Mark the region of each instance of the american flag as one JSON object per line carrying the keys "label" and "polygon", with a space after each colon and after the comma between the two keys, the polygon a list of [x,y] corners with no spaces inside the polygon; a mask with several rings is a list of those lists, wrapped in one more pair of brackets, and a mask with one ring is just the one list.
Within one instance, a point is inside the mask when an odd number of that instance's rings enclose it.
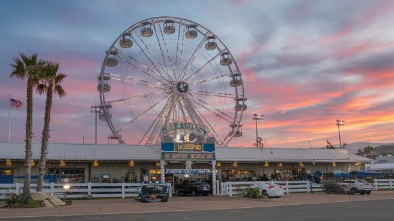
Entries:
{"label": "american flag", "polygon": [[10,98],[10,105],[15,107],[20,108],[22,104],[22,102],[18,100],[16,100],[12,98]]}

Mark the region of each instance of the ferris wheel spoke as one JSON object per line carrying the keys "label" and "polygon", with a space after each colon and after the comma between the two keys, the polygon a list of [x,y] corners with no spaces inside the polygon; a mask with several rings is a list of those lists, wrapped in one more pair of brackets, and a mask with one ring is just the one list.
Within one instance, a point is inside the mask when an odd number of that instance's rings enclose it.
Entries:
{"label": "ferris wheel spoke", "polygon": [[158,95],[165,94],[164,92],[155,92],[157,93],[152,93],[144,94],[133,96],[123,98],[112,100],[107,100],[106,103],[110,104],[119,102],[123,102],[129,100],[140,98],[146,97],[154,95]]}
{"label": "ferris wheel spoke", "polygon": [[[182,105],[182,101],[180,97],[179,100],[177,104],[179,107],[180,112],[181,110],[182,117],[184,122],[187,122],[187,113],[186,115],[187,109],[186,111],[184,107],[186,107]],[[193,118],[192,117],[192,122],[195,123],[196,123]]]}
{"label": "ferris wheel spoke", "polygon": [[168,50],[167,44],[164,37],[163,32],[163,31],[160,25],[157,26],[159,27],[162,39],[166,53],[163,53],[163,49],[160,43],[159,37],[156,30],[156,25],[154,25],[155,33],[159,46],[166,71],[168,71],[167,62],[165,62],[166,59],[164,54],[166,54],[171,67],[172,73],[176,72],[174,70],[174,69],[170,55],[169,51]]}
{"label": "ferris wheel spoke", "polygon": [[190,86],[190,87],[203,84],[204,83],[208,83],[214,80],[216,80],[223,77],[230,76],[231,76],[230,73],[226,73],[228,74],[222,74],[217,76],[211,77],[213,78],[204,79],[204,80],[189,84]]}
{"label": "ferris wheel spoke", "polygon": [[113,80],[135,84],[136,84],[149,87],[163,89],[163,91],[165,87],[163,87],[162,83],[156,82],[155,83],[153,82],[148,81],[135,78],[127,76],[123,76],[111,73],[105,73]]}
{"label": "ferris wheel spoke", "polygon": [[[158,131],[157,129],[164,124],[162,123],[164,114],[168,107],[170,102],[170,100],[167,100],[167,102],[165,106],[152,123],[146,131],[139,142],[140,145],[146,137],[146,140],[147,138],[145,145],[149,143],[154,139],[156,133],[156,136]],[[148,135],[149,133],[151,134],[149,135]],[[151,133],[149,132],[151,131]]]}
{"label": "ferris wheel spoke", "polygon": [[[213,106],[208,104],[204,101],[195,97],[193,94],[192,96],[197,100],[189,99],[198,106],[199,106],[207,110],[213,114],[217,116],[230,123],[232,122],[233,118],[222,111],[214,107]],[[228,118],[225,118],[226,117]]]}
{"label": "ferris wheel spoke", "polygon": [[214,137],[219,138],[223,143],[224,141],[220,135],[215,131],[213,125],[212,127],[211,122],[204,117],[204,114],[201,113],[198,108],[195,107],[190,101],[191,100],[186,99],[184,100],[189,104],[187,105],[194,108],[190,108],[190,110],[194,110],[191,112],[195,112],[193,114],[196,118],[199,123],[199,124],[204,125],[208,125],[209,129],[210,127],[210,132]]}
{"label": "ferris wheel spoke", "polygon": [[155,103],[147,109],[137,116],[133,118],[133,119],[123,126],[117,131],[118,133],[128,126],[129,125],[135,121],[139,118],[141,117],[149,111],[151,110],[164,100],[167,98],[165,97],[163,98],[157,102]]}
{"label": "ferris wheel spoke", "polygon": [[[190,80],[195,76],[199,73],[201,73],[199,72],[207,66],[207,65],[212,63],[212,61],[213,61],[222,53],[219,53],[217,54],[207,62],[203,65],[196,71],[187,78],[187,80],[191,81]],[[187,72],[186,70],[185,75]]]}
{"label": "ferris wheel spoke", "polygon": [[196,94],[212,96],[218,97],[229,98],[234,98],[234,100],[237,96],[233,94],[225,93],[214,92],[204,91],[195,91],[190,90],[191,95],[192,94]]}
{"label": "ferris wheel spoke", "polygon": [[[126,57],[120,56],[118,55],[119,59],[120,58],[127,63],[131,65],[145,74],[151,77],[160,82],[167,81],[167,79],[159,72],[157,72],[152,69],[151,69],[141,62],[135,58],[127,54],[120,50],[119,51]],[[155,73],[156,75],[161,77],[164,80],[161,80],[155,77],[156,76],[149,73],[150,72]],[[140,68],[141,67],[142,67],[148,70],[148,72]],[[132,61],[129,61],[127,58],[131,59]],[[134,64],[137,63],[138,65]],[[133,60],[135,62],[132,62]]]}
{"label": "ferris wheel spoke", "polygon": [[[175,62],[175,68],[176,68],[178,64],[178,60],[179,60],[179,70],[177,74],[177,79],[179,79],[181,75],[182,59],[183,45],[184,47],[185,30],[186,30],[185,25],[183,25],[180,23],[177,30],[181,30],[181,26],[182,28],[183,26],[182,33],[181,47],[179,49],[180,38],[181,32],[179,31],[178,32],[178,37],[176,49]],[[179,55],[181,59],[178,59],[178,58]],[[174,73],[176,73],[175,71],[174,69]],[[180,55],[177,54],[179,53]]]}
{"label": "ferris wheel spoke", "polygon": [[[164,71],[167,75],[168,79],[169,79],[173,80],[167,69],[164,67],[163,67],[162,63],[156,56],[152,51],[150,48],[144,41],[141,37],[141,36],[137,34],[138,37],[142,43],[145,47],[145,49],[149,51],[150,54],[152,55],[159,65]],[[145,51],[139,43],[132,37],[134,41],[135,41],[137,45],[146,57],[150,62],[156,69],[157,71],[161,73],[157,66],[154,63],[151,59],[145,52]],[[163,61],[164,63],[164,60]]]}
{"label": "ferris wheel spoke", "polygon": [[201,48],[203,44],[206,40],[208,36],[208,32],[207,34],[205,34],[203,39],[201,40],[199,44],[193,52],[191,56],[188,61],[184,67],[182,71],[183,75],[182,77],[184,78],[186,75],[197,54]]}

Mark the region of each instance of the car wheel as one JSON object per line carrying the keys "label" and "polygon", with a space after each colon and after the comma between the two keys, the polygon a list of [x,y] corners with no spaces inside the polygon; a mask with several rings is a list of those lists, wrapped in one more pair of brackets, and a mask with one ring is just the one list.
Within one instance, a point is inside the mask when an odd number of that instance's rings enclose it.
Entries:
{"label": "car wheel", "polygon": [[355,193],[359,193],[359,190],[356,188],[352,188],[351,191],[353,191]]}
{"label": "car wheel", "polygon": [[365,193],[366,192],[362,191],[361,190],[360,195],[365,195]]}
{"label": "car wheel", "polygon": [[196,192],[195,191],[194,189],[192,192],[192,196],[197,196]]}
{"label": "car wheel", "polygon": [[268,195],[267,190],[262,190],[262,196],[267,196],[268,198]]}
{"label": "car wheel", "polygon": [[366,194],[369,195],[371,194],[371,191],[367,191]]}
{"label": "car wheel", "polygon": [[164,202],[168,202],[168,200],[169,196],[167,196],[161,201]]}
{"label": "car wheel", "polygon": [[208,196],[208,193],[204,193],[203,196]]}
{"label": "car wheel", "polygon": [[145,203],[146,202],[145,197],[141,197],[140,201],[141,203]]}

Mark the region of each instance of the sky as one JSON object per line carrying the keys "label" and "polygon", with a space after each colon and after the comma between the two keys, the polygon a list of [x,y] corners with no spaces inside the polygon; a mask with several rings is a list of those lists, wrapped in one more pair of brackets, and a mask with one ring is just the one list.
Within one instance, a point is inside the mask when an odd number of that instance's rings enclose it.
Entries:
{"label": "sky", "polygon": [[[97,77],[100,73],[106,51],[127,28],[147,18],[169,16],[184,18],[203,25],[222,40],[231,52],[242,74],[248,108],[242,115],[242,137],[232,139],[228,146],[252,147],[256,137],[256,122],[252,119],[255,113],[264,114],[263,120],[257,122],[258,135],[263,139],[266,147],[291,148],[317,148],[325,146],[327,140],[339,147],[339,133],[336,120],[345,120],[344,126],[340,127],[341,143],[367,142],[394,143],[394,26],[394,0],[345,0],[341,1],[321,0],[201,0],[197,1],[185,0],[162,1],[156,0],[135,1],[131,0],[72,0],[64,1],[42,0],[1,0],[0,5],[0,92],[0,142],[12,142],[23,142],[25,134],[26,108],[26,81],[9,77],[12,71],[11,64],[20,53],[31,55],[37,52],[38,58],[60,63],[59,73],[68,74],[62,85],[68,95],[63,98],[54,97],[52,113],[50,143],[95,143],[95,114],[91,112],[91,106],[100,104],[100,95],[97,90]],[[44,115],[45,97],[34,92],[34,107],[33,120],[34,142],[40,142]],[[97,121],[98,143],[104,144],[109,142],[107,136],[111,133],[107,122]],[[23,102],[22,108],[9,107],[9,96]]]}

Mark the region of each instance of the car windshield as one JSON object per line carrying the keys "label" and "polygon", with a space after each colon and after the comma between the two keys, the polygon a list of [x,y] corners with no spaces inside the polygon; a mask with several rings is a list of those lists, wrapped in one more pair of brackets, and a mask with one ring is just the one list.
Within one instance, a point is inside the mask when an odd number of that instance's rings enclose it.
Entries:
{"label": "car windshield", "polygon": [[145,185],[147,186],[143,186],[142,189],[145,194],[165,194],[167,191],[168,187],[163,185]]}

